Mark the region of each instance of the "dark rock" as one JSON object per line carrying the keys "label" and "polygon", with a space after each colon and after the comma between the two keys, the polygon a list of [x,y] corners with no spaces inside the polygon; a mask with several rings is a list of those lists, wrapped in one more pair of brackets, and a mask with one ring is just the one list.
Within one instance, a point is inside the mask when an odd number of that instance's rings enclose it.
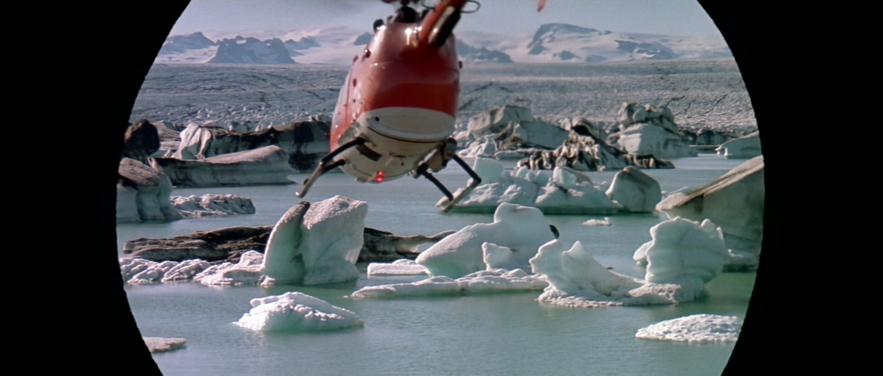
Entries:
{"label": "dark rock", "polygon": [[[123,254],[129,257],[138,257],[158,262],[167,261],[181,261],[189,259],[202,259],[208,261],[223,261],[238,262],[241,254],[251,249],[263,253],[273,226],[237,226],[208,231],[199,231],[189,234],[163,239],[153,239],[143,238],[128,240],[123,247]],[[392,261],[403,258],[414,259],[419,255],[417,248],[420,244],[435,243],[455,231],[446,231],[430,236],[421,235],[397,236],[389,232],[365,227],[364,232],[364,241],[358,260],[360,262],[381,262]]]}
{"label": "dark rock", "polygon": [[153,261],[181,261],[189,259],[202,259],[208,261],[214,261],[227,260],[233,262],[238,262],[238,257],[242,252],[254,249],[263,252],[273,226],[260,226],[256,227],[244,226],[237,226],[208,231],[199,231],[189,234],[163,239],[155,239],[141,238],[129,240],[124,244],[122,253],[127,256],[144,258]]}
{"label": "dark rock", "polygon": [[403,236],[398,236],[386,231],[378,230],[366,227],[364,230],[364,243],[358,259],[359,262],[371,262],[394,261],[402,258],[415,259],[420,254],[417,251],[417,246],[428,243],[434,243],[456,231],[445,231],[432,236],[419,235]]}
{"label": "dark rock", "polygon": [[148,158],[153,154],[160,149],[160,141],[157,128],[147,120],[141,120],[136,123],[128,126],[124,136],[124,144],[122,153],[122,157],[129,158],[148,164]]}

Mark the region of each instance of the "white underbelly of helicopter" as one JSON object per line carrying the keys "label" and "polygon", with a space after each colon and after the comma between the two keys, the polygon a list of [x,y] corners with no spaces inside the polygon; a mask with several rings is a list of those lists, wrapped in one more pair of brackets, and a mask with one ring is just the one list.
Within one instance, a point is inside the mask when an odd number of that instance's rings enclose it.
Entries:
{"label": "white underbelly of helicopter", "polygon": [[432,151],[443,146],[446,139],[453,135],[455,118],[439,111],[400,107],[393,107],[364,112],[352,127],[355,131],[352,136],[364,139],[365,144],[347,150],[340,155],[347,162],[340,168],[360,182],[380,182],[400,177],[415,169],[420,162]]}
{"label": "white underbelly of helicopter", "polygon": [[427,142],[443,140],[451,136],[454,131],[455,119],[450,115],[442,112],[418,108],[402,107],[388,107],[365,112],[357,121],[363,126],[388,137],[417,142]]}

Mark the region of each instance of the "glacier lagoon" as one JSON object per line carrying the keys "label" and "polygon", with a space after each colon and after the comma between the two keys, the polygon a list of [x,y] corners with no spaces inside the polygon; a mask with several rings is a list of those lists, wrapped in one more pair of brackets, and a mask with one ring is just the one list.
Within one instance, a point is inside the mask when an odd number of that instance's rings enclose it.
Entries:
{"label": "glacier lagoon", "polygon": [[[165,375],[213,374],[217,375],[436,374],[582,374],[605,375],[640,374],[667,375],[702,375],[721,374],[735,343],[685,343],[634,338],[638,330],[661,321],[701,313],[734,316],[744,319],[756,272],[723,273],[707,285],[709,296],[698,301],[669,306],[580,309],[545,306],[536,301],[539,291],[444,297],[384,299],[351,299],[344,297],[364,286],[417,281],[426,276],[366,276],[367,264],[359,264],[360,279],[348,283],[314,286],[247,286],[216,288],[190,282],[129,286],[125,289],[143,337],[179,337],[187,339],[186,348],[152,356]],[[428,181],[407,177],[377,185],[357,183],[344,174],[331,173],[318,182],[305,200],[315,202],[339,195],[369,202],[365,225],[402,235],[431,234],[493,220],[490,214],[443,214],[433,205],[441,195]],[[250,310],[250,299],[283,293],[297,290],[354,312],[365,322],[362,328],[323,333],[256,333],[232,324]],[[610,216],[610,226],[585,226],[582,222],[603,217],[581,216],[545,216],[561,233],[560,240],[568,246],[579,240],[600,263],[622,274],[642,278],[645,270],[632,260],[634,251],[650,238],[649,229],[666,218],[663,214]],[[118,224],[117,229],[119,250],[125,240],[140,237],[163,237],[235,225],[272,225],[292,205],[300,200],[295,195],[299,185],[176,189],[172,195],[231,193],[251,198],[257,210],[256,214],[180,220],[168,223]],[[643,170],[659,182],[664,192],[703,185],[743,162],[709,154],[675,160],[674,170]],[[447,186],[461,187],[469,177],[454,165],[437,175]],[[615,172],[588,172],[595,183],[610,182]],[[302,181],[306,175],[292,175],[293,181]]]}

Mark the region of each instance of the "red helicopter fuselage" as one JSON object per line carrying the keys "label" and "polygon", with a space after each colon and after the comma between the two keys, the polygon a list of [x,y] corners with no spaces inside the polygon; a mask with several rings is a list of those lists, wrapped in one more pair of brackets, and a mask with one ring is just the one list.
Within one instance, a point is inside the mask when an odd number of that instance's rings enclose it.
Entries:
{"label": "red helicopter fuselage", "polygon": [[453,35],[448,36],[442,45],[438,46],[420,41],[421,23],[393,22],[377,28],[374,36],[362,53],[354,58],[353,65],[340,92],[333,117],[330,138],[330,148],[335,151],[343,144],[356,138],[364,138],[365,144],[341,152],[334,160],[344,159],[346,163],[340,166],[343,171],[363,182],[381,182],[399,177],[415,169],[426,155],[439,147],[453,134],[459,93],[459,62]]}
{"label": "red helicopter fuselage", "polygon": [[[437,204],[447,211],[482,181],[479,177],[456,153],[456,141],[451,137],[454,131],[459,91],[459,72],[462,65],[458,57],[452,32],[460,18],[463,6],[470,0],[442,0],[420,17],[407,5],[414,0],[399,0],[403,5],[385,26],[381,20],[375,21],[375,34],[361,54],[356,56],[340,92],[333,116],[330,137],[330,153],[321,159],[314,173],[306,180],[298,196],[303,197],[315,181],[324,173],[338,167],[361,182],[379,183],[409,174],[414,177],[423,176],[432,182],[446,197]],[[453,194],[431,174],[444,168],[451,159],[457,162],[471,177],[469,185]]]}

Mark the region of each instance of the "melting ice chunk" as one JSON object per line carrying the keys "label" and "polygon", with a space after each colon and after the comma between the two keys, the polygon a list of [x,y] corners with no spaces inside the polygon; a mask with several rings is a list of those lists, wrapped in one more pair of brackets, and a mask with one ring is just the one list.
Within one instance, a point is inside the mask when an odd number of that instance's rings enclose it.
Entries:
{"label": "melting ice chunk", "polygon": [[690,342],[708,342],[717,341],[732,342],[736,341],[741,330],[742,322],[738,317],[704,314],[698,314],[660,322],[638,330],[635,336],[638,338]]}
{"label": "melting ice chunk", "polygon": [[235,324],[245,328],[257,331],[323,331],[357,327],[363,326],[363,321],[353,312],[333,305],[325,301],[300,292],[288,292],[281,295],[252,299],[250,302],[253,307],[249,312],[244,314]]}

